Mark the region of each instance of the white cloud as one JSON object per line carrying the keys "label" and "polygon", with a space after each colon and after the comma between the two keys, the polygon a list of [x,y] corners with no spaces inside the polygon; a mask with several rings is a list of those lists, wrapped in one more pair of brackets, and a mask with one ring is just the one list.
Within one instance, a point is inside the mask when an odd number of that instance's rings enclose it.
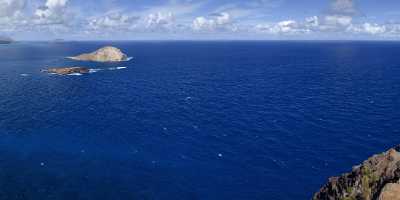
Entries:
{"label": "white cloud", "polygon": [[349,26],[353,20],[353,18],[349,16],[339,15],[328,15],[324,17],[324,25],[332,27],[338,27]]}
{"label": "white cloud", "polygon": [[131,15],[126,12],[114,11],[102,16],[93,17],[88,20],[88,28],[86,28],[86,34],[95,34],[100,33],[103,35],[110,35],[109,33],[121,35],[128,35],[133,33],[137,33],[164,32],[173,32],[182,28],[176,23],[174,13],[154,13],[143,16]]}
{"label": "white cloud", "polygon": [[310,29],[316,28],[320,26],[320,21],[318,16],[313,16],[311,17],[307,17],[305,20],[305,26],[308,28],[312,28]]}
{"label": "white cloud", "polygon": [[358,11],[355,7],[353,0],[331,0],[330,8],[328,12],[320,16],[314,16],[308,17],[301,21],[291,20],[282,21],[274,24],[260,24],[255,26],[255,30],[259,32],[280,35],[301,35],[314,33],[325,34],[323,33],[342,32],[348,32],[349,28],[353,26],[353,19],[355,15]]}
{"label": "white cloud", "polygon": [[175,22],[175,18],[174,14],[170,12],[168,13],[163,13],[159,12],[157,13],[149,14],[146,19],[146,28],[149,29],[155,30],[160,29],[167,29],[172,28]]}
{"label": "white cloud", "polygon": [[216,24],[221,25],[225,25],[230,23],[231,21],[231,17],[229,13],[228,13],[222,12],[224,13],[219,13],[212,15],[216,17]]}
{"label": "white cloud", "polygon": [[236,17],[237,18],[244,18],[249,16],[255,13],[253,7],[247,8],[249,7],[244,7],[234,3],[229,3],[231,4],[225,4],[219,7],[214,10],[214,13],[228,13],[231,15]]}
{"label": "white cloud", "polygon": [[[131,37],[135,34],[165,36],[173,34],[196,38],[198,33],[219,34],[234,37],[247,36],[251,38],[259,33],[276,38],[281,36],[306,37],[310,35],[328,37],[339,35],[345,37],[349,35],[359,35],[371,37],[400,37],[400,24],[377,24],[370,18],[363,18],[359,15],[355,0],[330,0],[330,7],[324,12],[318,16],[311,16],[304,19],[294,18],[288,18],[288,20],[274,22],[267,20],[276,17],[271,15],[272,9],[282,5],[283,0],[263,0],[233,1],[225,3],[195,0],[168,0],[161,3],[144,3],[140,5],[128,6],[120,5],[121,1],[114,1],[102,0],[97,2],[103,6],[86,12],[92,2],[81,5],[79,1],[61,0],[0,0],[0,32],[22,34],[35,36],[40,35],[78,35],[85,32],[91,34],[104,35],[104,39],[118,34],[119,38]],[[214,14],[203,15],[206,13]]]}
{"label": "white cloud", "polygon": [[361,24],[352,24],[352,17],[346,16],[330,16],[325,16],[322,20],[316,16],[306,18],[303,22],[298,22],[294,20],[289,20],[283,21],[273,24],[260,24],[255,26],[255,31],[261,33],[273,34],[278,35],[294,35],[299,36],[301,35],[314,33],[323,34],[337,32],[356,35],[360,34],[378,36],[384,36],[389,34],[387,33],[392,33],[391,35],[395,35],[393,33],[400,33],[400,25],[397,26],[399,31],[395,31],[395,26],[379,25],[380,24],[370,23],[366,22]]}
{"label": "white cloud", "polygon": [[165,13],[173,13],[175,17],[176,16],[181,16],[190,15],[203,6],[204,6],[205,2],[206,1],[201,1],[197,2],[189,0],[170,0],[165,4],[157,6],[152,6],[146,9],[142,14],[146,14]]}
{"label": "white cloud", "polygon": [[38,19],[37,18],[37,23],[42,24],[61,24],[65,22],[65,16],[68,0],[47,0],[45,4],[36,9],[35,14],[35,15]]}
{"label": "white cloud", "polygon": [[232,22],[232,19],[229,13],[223,12],[221,13],[215,13],[209,16],[208,18],[204,17],[197,17],[192,23],[192,29],[196,31],[204,32],[223,31],[227,31],[227,30],[231,31],[235,31],[236,29]]}
{"label": "white cloud", "polygon": [[199,31],[203,31],[205,30],[212,31],[214,30],[216,25],[214,20],[208,19],[204,17],[197,17],[193,22],[192,26],[194,30]]}
{"label": "white cloud", "polygon": [[349,26],[352,26],[353,19],[354,17],[358,12],[359,11],[355,8],[354,1],[352,0],[331,0],[331,6],[329,12],[324,15],[320,17],[318,29],[321,31],[326,32],[342,32],[347,30]]}
{"label": "white cloud", "polygon": [[357,13],[358,12],[354,5],[354,1],[352,0],[333,0],[331,4],[331,12],[333,12],[335,14],[349,15],[353,15]]}
{"label": "white cloud", "polygon": [[297,22],[293,20],[285,20],[287,21],[282,21],[277,23],[276,25],[271,28],[272,32],[277,33],[290,33],[297,32],[297,30],[299,26]]}
{"label": "white cloud", "polygon": [[24,12],[27,3],[26,0],[0,0],[0,34],[7,34],[15,32],[15,31],[21,27],[25,27],[27,23],[27,20],[25,19]]}
{"label": "white cloud", "polygon": [[386,33],[387,29],[385,25],[381,25],[368,23],[365,23],[361,25],[353,25],[348,28],[347,31],[354,33],[359,33],[375,35],[380,35]]}
{"label": "white cloud", "polygon": [[388,24],[384,25],[386,26],[386,31],[384,35],[382,36],[386,37],[395,38],[400,38],[400,24],[395,23],[393,24]]}
{"label": "white cloud", "polygon": [[116,12],[112,13],[110,13],[103,16],[95,17],[89,20],[89,29],[94,30],[100,30],[100,31],[105,29],[110,30],[115,30],[128,29],[132,28],[135,24],[138,19],[139,21],[139,17],[135,16],[129,16],[129,15]]}
{"label": "white cloud", "polygon": [[364,29],[366,33],[372,34],[374,35],[378,34],[382,34],[385,33],[386,29],[385,25],[381,26],[377,24],[364,23],[363,26]]}
{"label": "white cloud", "polygon": [[0,0],[0,18],[3,17],[11,18],[19,14],[21,14],[22,10],[25,8],[26,2],[25,0]]}
{"label": "white cloud", "polygon": [[298,23],[297,21],[293,20],[284,20],[286,21],[281,21],[277,23],[270,25],[272,24],[259,24],[255,26],[255,31],[260,33],[264,33],[278,35],[295,35],[308,33],[311,31],[307,26],[312,24],[313,23],[317,23],[314,21],[306,26],[306,24]]}

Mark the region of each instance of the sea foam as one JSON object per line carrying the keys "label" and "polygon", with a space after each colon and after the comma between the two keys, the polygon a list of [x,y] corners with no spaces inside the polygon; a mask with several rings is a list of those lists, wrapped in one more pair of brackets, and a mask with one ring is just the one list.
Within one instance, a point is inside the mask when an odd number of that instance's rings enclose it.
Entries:
{"label": "sea foam", "polygon": [[108,68],[108,70],[118,70],[125,69],[128,67],[112,67]]}
{"label": "sea foam", "polygon": [[72,73],[67,75],[72,76],[80,76],[84,74],[79,73]]}

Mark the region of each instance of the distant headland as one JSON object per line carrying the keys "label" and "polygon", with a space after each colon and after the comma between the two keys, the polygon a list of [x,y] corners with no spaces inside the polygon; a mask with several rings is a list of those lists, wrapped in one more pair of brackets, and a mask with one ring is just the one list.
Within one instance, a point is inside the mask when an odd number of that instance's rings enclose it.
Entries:
{"label": "distant headland", "polygon": [[60,38],[56,39],[54,39],[53,42],[58,43],[65,42],[65,40]]}
{"label": "distant headland", "polygon": [[13,42],[15,41],[11,38],[9,37],[0,36],[0,44],[9,44]]}
{"label": "distant headland", "polygon": [[85,61],[104,62],[117,62],[128,61],[130,58],[119,49],[115,47],[109,46],[96,50],[95,52],[82,54],[77,56],[71,57],[67,57],[74,60]]}

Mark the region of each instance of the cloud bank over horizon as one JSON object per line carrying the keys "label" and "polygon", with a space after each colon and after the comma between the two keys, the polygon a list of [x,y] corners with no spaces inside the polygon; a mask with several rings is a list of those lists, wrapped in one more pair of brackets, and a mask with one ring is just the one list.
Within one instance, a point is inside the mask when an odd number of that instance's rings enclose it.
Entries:
{"label": "cloud bank over horizon", "polygon": [[230,1],[226,0],[217,1],[205,0],[157,0],[153,1],[137,0],[89,0],[85,1],[71,0],[0,0],[0,35],[7,35],[18,39],[35,40],[45,40],[59,38],[79,40],[168,39],[308,39],[383,39],[396,40],[400,39],[400,12],[397,11],[400,5],[396,0],[379,1],[375,0],[328,0],[324,1],[312,0],[297,1],[291,0],[248,0],[244,1],[234,0]]}

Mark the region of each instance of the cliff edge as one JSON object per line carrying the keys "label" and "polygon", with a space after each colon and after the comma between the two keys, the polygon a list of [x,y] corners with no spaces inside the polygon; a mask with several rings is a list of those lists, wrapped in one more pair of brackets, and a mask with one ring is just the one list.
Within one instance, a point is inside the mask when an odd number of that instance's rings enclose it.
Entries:
{"label": "cliff edge", "polygon": [[352,172],[344,174],[339,177],[334,177],[330,178],[327,184],[321,188],[319,192],[314,195],[313,200],[400,200],[400,145],[381,154],[373,156],[358,166],[353,167]]}

